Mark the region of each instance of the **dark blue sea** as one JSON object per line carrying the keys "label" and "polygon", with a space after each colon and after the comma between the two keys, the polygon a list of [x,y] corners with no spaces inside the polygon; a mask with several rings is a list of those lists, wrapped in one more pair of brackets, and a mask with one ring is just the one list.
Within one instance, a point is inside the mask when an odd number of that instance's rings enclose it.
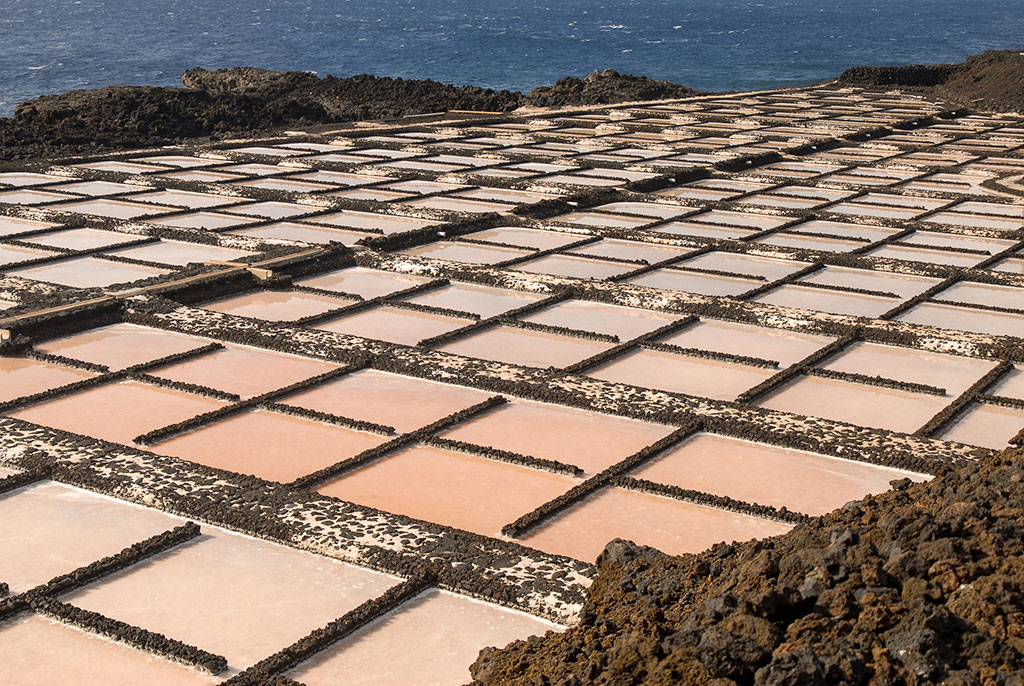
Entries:
{"label": "dark blue sea", "polygon": [[180,85],[180,72],[195,65],[210,68],[244,65],[345,76],[359,73],[433,79],[451,83],[523,90],[601,68],[667,79],[710,91],[808,84],[826,79],[853,65],[953,62],[989,48],[1024,48],[1024,0],[766,0],[759,2],[729,0],[0,0],[0,114],[9,115],[15,103],[43,94],[115,84]]}

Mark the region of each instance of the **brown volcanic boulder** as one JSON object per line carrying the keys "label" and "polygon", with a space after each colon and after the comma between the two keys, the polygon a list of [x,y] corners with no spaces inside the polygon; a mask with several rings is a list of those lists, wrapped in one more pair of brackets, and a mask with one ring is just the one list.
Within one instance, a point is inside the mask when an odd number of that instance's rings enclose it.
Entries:
{"label": "brown volcanic boulder", "polygon": [[584,79],[573,77],[562,78],[553,85],[533,89],[527,96],[528,103],[533,106],[544,107],[561,107],[604,104],[623,102],[678,98],[698,95],[702,92],[672,82],[652,79],[645,76],[622,75],[611,69],[601,71],[594,71]]}
{"label": "brown volcanic boulder", "polygon": [[839,85],[878,89],[900,89],[918,93],[931,98],[948,100],[964,106],[992,111],[1019,112],[1024,111],[1024,53],[1019,50],[991,50],[979,55],[970,56],[961,64],[918,65],[887,67],[856,67],[846,70],[838,79]]}
{"label": "brown volcanic boulder", "polygon": [[485,649],[472,669],[476,684],[491,686],[561,685],[828,686],[862,685],[881,686],[1021,686],[1024,682],[1024,451],[946,471],[925,485],[896,484],[897,490],[855,502],[780,537],[757,542],[716,546],[703,554],[672,557],[622,541],[611,542],[602,555],[579,625],[566,632],[514,643],[502,650]]}

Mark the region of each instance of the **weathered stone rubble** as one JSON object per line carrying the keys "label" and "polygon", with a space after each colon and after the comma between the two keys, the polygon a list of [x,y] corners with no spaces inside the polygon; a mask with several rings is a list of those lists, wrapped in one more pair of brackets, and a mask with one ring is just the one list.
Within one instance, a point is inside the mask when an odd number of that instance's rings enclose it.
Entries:
{"label": "weathered stone rubble", "polygon": [[592,684],[655,684],[787,686],[896,685],[1016,686],[1024,682],[1024,450],[963,467],[943,469],[933,481],[915,486],[896,482],[897,490],[851,503],[824,518],[801,525],[785,536],[748,543],[717,546],[699,555],[672,557],[619,540],[610,543],[598,561],[599,570],[578,626],[566,632],[518,642],[501,651],[485,650],[473,668],[476,685]]}

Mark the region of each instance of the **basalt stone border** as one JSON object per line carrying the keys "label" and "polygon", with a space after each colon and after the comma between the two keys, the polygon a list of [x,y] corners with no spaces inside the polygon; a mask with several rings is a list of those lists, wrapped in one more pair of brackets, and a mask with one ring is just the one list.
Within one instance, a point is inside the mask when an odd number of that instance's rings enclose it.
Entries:
{"label": "basalt stone border", "polygon": [[333,645],[367,624],[393,610],[400,609],[403,604],[431,588],[433,581],[428,575],[421,575],[405,581],[389,589],[382,595],[367,601],[330,623],[311,632],[291,645],[272,655],[224,682],[222,686],[263,686],[271,679],[297,666],[302,662]]}
{"label": "basalt stone border", "polygon": [[795,525],[809,522],[813,517],[802,513],[791,511],[784,507],[780,508],[757,504],[695,490],[653,482],[628,476],[619,476],[611,481],[610,485],[672,498],[704,506],[712,507]]}
{"label": "basalt stone border", "polygon": [[[126,380],[142,380],[148,371],[188,360],[221,350],[225,347],[216,341],[199,347],[114,371],[103,372],[96,376],[56,387],[1,403],[0,412],[7,412],[56,399],[68,394]],[[218,395],[218,391],[196,387],[205,395]],[[76,361],[76,366],[83,363]]]}
{"label": "basalt stone border", "polygon": [[503,450],[487,446],[434,436],[421,442],[426,445],[451,451],[484,457],[493,460],[526,466],[536,469],[572,476],[581,476],[584,472],[580,467],[555,460],[538,458],[511,451]]}
{"label": "basalt stone border", "polygon": [[434,574],[443,587],[565,623],[574,622],[593,571],[590,565],[568,558],[553,556],[512,543],[351,504],[334,498],[139,450],[9,418],[0,418],[0,462],[24,468],[48,468],[53,479],[126,500],[363,566],[408,578],[424,572]]}
{"label": "basalt stone border", "polygon": [[366,450],[352,457],[345,459],[299,478],[288,484],[294,488],[303,490],[311,489],[345,475],[349,472],[433,437],[440,432],[456,426],[505,404],[507,400],[501,396],[493,396],[486,400],[442,418],[426,426],[400,435],[391,440]]}
{"label": "basalt stone border", "polygon": [[226,658],[165,636],[94,612],[82,609],[47,596],[38,596],[30,599],[29,606],[36,612],[61,622],[73,625],[88,632],[97,634],[173,661],[217,675],[227,670],[228,666]]}
{"label": "basalt stone border", "polygon": [[942,464],[989,455],[990,451],[949,442],[897,434],[821,419],[814,419],[723,401],[711,400],[519,366],[473,359],[438,351],[394,345],[323,331],[292,328],[251,321],[228,315],[183,307],[168,313],[159,313],[136,320],[142,323],[179,332],[205,336],[322,359],[344,362],[367,358],[373,368],[525,398],[574,406],[606,413],[679,426],[699,417],[712,431],[778,445],[924,472],[932,471]]}
{"label": "basalt stone border", "polygon": [[[245,399],[239,399],[228,405],[145,433],[133,439],[134,443],[145,447],[164,441],[177,435],[212,425],[224,419],[256,409],[263,408],[281,398],[338,379],[362,368],[362,364],[343,366],[337,369],[311,377],[282,388]],[[157,368],[157,364],[149,362],[148,367]],[[164,366],[164,362],[160,360],[159,367]]]}
{"label": "basalt stone border", "polygon": [[534,293],[551,293],[564,289],[570,289],[576,298],[657,311],[696,315],[776,329],[837,336],[858,328],[866,340],[899,346],[972,357],[1004,359],[1023,359],[1021,338],[956,331],[912,323],[834,314],[741,300],[722,296],[707,296],[629,284],[591,281],[522,272],[511,273],[487,267],[405,255],[387,255],[358,253],[356,265],[400,273],[439,277]]}
{"label": "basalt stone border", "polygon": [[33,600],[43,597],[54,597],[67,594],[112,574],[127,569],[136,564],[200,536],[200,527],[191,521],[183,525],[156,535],[130,546],[115,554],[78,568],[70,573],[58,576],[45,583],[6,600],[0,606],[0,617],[8,617],[30,606]]}
{"label": "basalt stone border", "polygon": [[622,476],[661,453],[675,446],[701,430],[702,426],[699,421],[677,429],[665,437],[602,471],[555,498],[540,505],[503,528],[502,533],[511,538],[518,538],[577,504],[587,497],[608,486],[614,484],[618,477]]}

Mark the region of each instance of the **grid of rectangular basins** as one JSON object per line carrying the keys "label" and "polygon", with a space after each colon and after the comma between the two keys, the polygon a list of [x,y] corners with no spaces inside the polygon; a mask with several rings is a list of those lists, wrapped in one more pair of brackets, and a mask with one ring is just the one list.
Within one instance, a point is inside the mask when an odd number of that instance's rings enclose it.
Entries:
{"label": "grid of rectangular basins", "polygon": [[[592,561],[617,536],[679,554],[727,541],[769,536],[903,479],[921,480],[947,460],[977,459],[1024,439],[1024,206],[998,179],[1024,172],[1024,125],[1009,116],[943,116],[940,107],[906,96],[817,89],[485,121],[411,125],[361,136],[355,131],[0,171],[0,316],[12,336],[0,361],[0,414],[73,440],[93,440],[174,460],[186,474],[218,474],[329,502],[351,503],[392,522],[424,522],[547,553],[543,560]],[[25,480],[15,451],[0,472],[0,520],[7,535],[0,572],[13,604],[33,589],[48,600],[35,613],[11,610],[0,630],[0,659],[28,684],[56,665],[108,682],[207,683],[281,675],[307,683],[408,683],[411,675],[461,685],[478,650],[572,622],[571,617],[375,564],[373,570],[212,526],[127,561],[116,572],[67,588],[52,580],[185,523],[181,517],[37,477]],[[186,644],[149,650],[192,666],[180,666],[66,627],[94,630],[102,623],[132,625]],[[37,311],[91,300],[118,304],[120,315],[76,325],[73,310],[56,324],[32,324]],[[333,622],[352,628],[311,650],[302,637]],[[301,660],[270,659],[292,644]]]}

